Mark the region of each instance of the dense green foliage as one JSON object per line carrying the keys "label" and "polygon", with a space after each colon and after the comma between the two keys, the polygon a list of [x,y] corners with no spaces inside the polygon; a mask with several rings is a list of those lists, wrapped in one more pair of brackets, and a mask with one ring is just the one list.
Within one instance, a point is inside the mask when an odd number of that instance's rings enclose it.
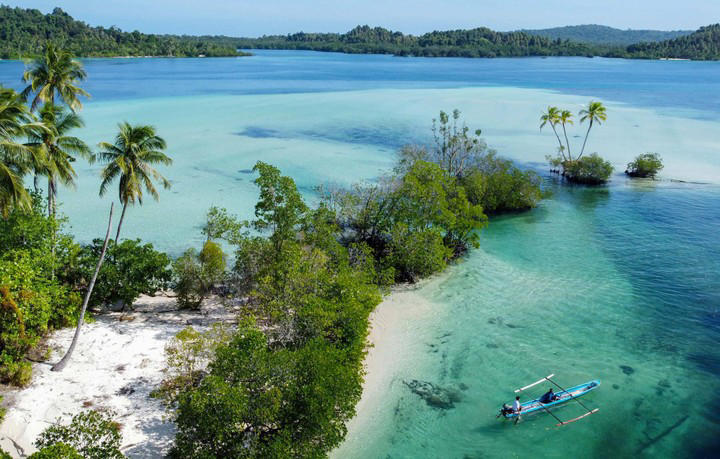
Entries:
{"label": "dense green foliage", "polygon": [[625,173],[632,177],[655,178],[658,172],[662,170],[664,166],[660,157],[657,153],[646,153],[637,156],[634,161],[630,162],[627,166]]}
{"label": "dense green foliage", "polygon": [[[89,306],[99,308],[115,304],[123,306],[131,305],[142,294],[152,295],[156,292],[169,287],[172,279],[171,260],[165,253],[156,251],[151,243],[142,244],[140,240],[125,240],[121,243],[108,245],[106,259],[101,269],[90,300]],[[92,244],[83,246],[73,261],[75,268],[72,273],[68,276],[75,285],[85,285],[92,275],[103,245],[103,240],[95,239]]]}
{"label": "dense green foliage", "polygon": [[24,187],[23,176],[31,172],[35,165],[41,163],[41,159],[35,154],[35,150],[24,145],[25,138],[36,128],[33,117],[22,96],[12,89],[5,88],[0,85],[0,216],[5,218],[13,208],[29,209],[31,205],[31,200]]}
{"label": "dense green foliage", "polygon": [[581,42],[562,38],[552,38],[523,31],[509,32],[496,32],[486,28],[466,30],[436,31],[417,36],[404,34],[377,27],[359,26],[345,34],[325,33],[298,33],[281,36],[265,36],[254,39],[242,39],[238,41],[240,48],[273,49],[295,49],[352,53],[372,53],[405,56],[450,57],[511,57],[534,56],[595,56],[633,58],[685,58],[705,60],[720,59],[718,28],[720,24],[702,28],[689,35],[654,43],[639,43],[628,46],[614,44]]}
{"label": "dense green foliage", "polygon": [[419,36],[407,35],[378,27],[359,26],[344,34],[328,33],[297,33],[284,36],[266,36],[255,39],[243,39],[239,41],[239,48],[276,49],[294,49],[352,53],[392,54],[402,56],[447,57],[506,57],[529,56],[590,56],[600,54],[601,50],[590,45],[567,41],[555,40],[522,32],[496,32],[486,28],[480,28],[468,30],[436,31]]}
{"label": "dense green foliage", "polygon": [[521,31],[529,34],[541,36],[551,39],[571,40],[576,42],[597,44],[604,45],[629,45],[644,42],[657,42],[676,38],[691,34],[693,30],[685,31],[681,30],[673,31],[645,30],[623,30],[607,26],[592,24],[586,25],[568,26],[545,29],[523,30]]}
{"label": "dense green foliage", "polygon": [[641,43],[632,45],[627,48],[627,57],[638,58],[671,58],[701,60],[716,60],[720,59],[720,24],[716,24],[704,27],[689,35],[669,40],[656,43]]}
{"label": "dense green foliage", "polygon": [[174,56],[178,57],[217,56],[237,56],[236,39],[219,36],[205,36],[201,37],[145,34],[137,31],[131,32],[124,32],[117,28],[92,27],[80,21],[75,20],[59,8],[55,8],[52,13],[46,15],[37,10],[0,6],[0,58],[7,59],[36,56],[42,54],[47,43],[51,41],[79,57],[126,56]]}
{"label": "dense green foliage", "polygon": [[226,257],[218,243],[208,240],[198,254],[193,248],[188,250],[174,262],[173,267],[175,279],[175,285],[174,289],[178,296],[178,302],[182,307],[199,308],[204,298],[210,293],[213,286],[225,279]]}
{"label": "dense green foliage", "polygon": [[575,183],[594,185],[602,184],[608,181],[614,169],[612,165],[606,160],[600,157],[596,152],[592,154],[564,164],[565,173],[565,177],[569,180]]}
{"label": "dense green foliage", "polygon": [[45,447],[29,456],[30,459],[84,459],[84,457],[73,447],[65,443],[59,442],[61,443],[55,443],[49,446]]}
{"label": "dense green foliage", "polygon": [[[30,382],[31,365],[25,358],[26,353],[33,349],[47,332],[53,329],[74,324],[81,297],[74,291],[73,286],[64,283],[53,273],[56,267],[66,265],[77,248],[70,237],[59,232],[59,223],[45,214],[39,196],[35,195],[32,212],[15,210],[5,219],[0,219],[0,247],[4,248],[0,254],[0,382],[23,386]],[[50,250],[55,245],[55,251]]]}
{"label": "dense green foliage", "polygon": [[394,175],[384,178],[377,184],[357,186],[349,190],[337,190],[326,193],[326,205],[334,210],[346,244],[357,243],[370,247],[378,264],[377,270],[384,279],[393,278],[398,281],[412,281],[442,269],[447,261],[478,244],[479,236],[478,230],[486,226],[487,214],[526,210],[535,207],[543,195],[540,177],[534,172],[521,170],[507,160],[498,157],[480,138],[481,131],[470,132],[467,126],[460,124],[460,113],[455,110],[451,116],[442,112],[434,124],[434,144],[427,147],[406,147],[401,150],[399,163]]}
{"label": "dense green foliage", "polygon": [[[40,458],[63,458],[67,456],[54,456],[50,453],[70,451],[70,458],[79,457],[86,459],[120,459],[125,457],[119,450],[122,438],[119,424],[112,419],[112,414],[92,410],[75,415],[69,425],[54,424],[41,433],[34,445],[41,450]],[[74,456],[73,451],[80,454]]]}
{"label": "dense green foliage", "polygon": [[[312,210],[304,203],[292,179],[281,175],[277,169],[259,162],[256,167],[260,198],[255,211],[256,219],[249,224],[268,233],[268,239],[245,235],[234,242],[241,251],[251,246],[265,262],[240,273],[247,265],[239,262],[235,268],[237,276],[252,280],[251,303],[267,330],[261,333],[252,317],[243,321],[231,341],[217,345],[217,340],[209,340],[216,348],[212,362],[201,378],[173,379],[190,387],[173,393],[178,431],[172,457],[323,457],[344,438],[346,422],[352,417],[361,393],[361,372],[369,314],[380,300],[372,262],[352,258],[348,249],[339,244],[332,216],[324,207]],[[226,218],[223,212],[211,212],[211,217]],[[196,370],[194,362],[185,373],[192,375]],[[218,228],[223,226],[211,221],[206,228]],[[195,359],[180,358],[181,366]],[[192,348],[192,333],[185,341]]]}
{"label": "dense green foliage", "polygon": [[668,58],[719,59],[717,26],[705,27],[692,34],[685,31],[660,32],[647,30],[623,31],[601,26],[579,26],[530,31],[498,32],[485,28],[465,30],[435,31],[418,36],[408,35],[378,27],[360,26],[344,34],[330,33],[298,33],[280,36],[265,36],[258,38],[237,38],[221,36],[185,36],[145,34],[138,31],[125,32],[115,27],[92,27],[73,18],[59,8],[46,15],[37,10],[0,6],[0,58],[6,59],[41,55],[50,40],[77,56],[86,57],[109,56],[228,56],[245,55],[237,48],[276,49],[296,49],[353,53],[372,53],[436,57],[595,56],[641,58]]}

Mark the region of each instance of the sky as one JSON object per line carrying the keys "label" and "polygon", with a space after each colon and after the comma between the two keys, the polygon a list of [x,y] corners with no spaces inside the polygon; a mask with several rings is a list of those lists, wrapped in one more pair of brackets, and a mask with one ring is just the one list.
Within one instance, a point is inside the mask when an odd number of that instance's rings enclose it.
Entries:
{"label": "sky", "polygon": [[3,4],[38,9],[46,13],[59,6],[74,17],[91,25],[115,26],[128,31],[137,30],[147,33],[193,34],[210,34],[251,37],[266,34],[285,34],[299,31],[314,32],[344,32],[361,23],[416,34],[432,31],[483,26],[500,31],[554,27],[563,25],[600,24],[621,28],[670,30],[689,29],[720,22],[720,0],[433,0],[110,0],[26,0],[18,1],[0,0]]}

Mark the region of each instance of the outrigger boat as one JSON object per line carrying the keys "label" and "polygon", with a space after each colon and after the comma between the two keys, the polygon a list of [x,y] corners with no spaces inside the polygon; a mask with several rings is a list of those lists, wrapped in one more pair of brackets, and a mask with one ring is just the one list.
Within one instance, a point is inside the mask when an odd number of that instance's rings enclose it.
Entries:
{"label": "outrigger boat", "polygon": [[[560,391],[555,393],[557,399],[548,403],[542,403],[537,399],[521,403],[521,408],[519,412],[515,412],[506,403],[502,408],[498,417],[502,415],[506,418],[517,418],[516,423],[520,416],[543,410],[549,413],[559,422],[557,426],[565,425],[579,420],[597,412],[599,408],[591,409],[581,402],[578,398],[597,388],[600,384],[600,380],[595,380],[566,389],[559,385],[551,379],[555,374],[550,375],[522,388],[515,390],[515,393],[521,393],[541,383],[548,381],[560,389]],[[573,400],[580,404],[587,412],[571,420],[564,421],[557,417],[550,409],[550,408],[567,402]]]}

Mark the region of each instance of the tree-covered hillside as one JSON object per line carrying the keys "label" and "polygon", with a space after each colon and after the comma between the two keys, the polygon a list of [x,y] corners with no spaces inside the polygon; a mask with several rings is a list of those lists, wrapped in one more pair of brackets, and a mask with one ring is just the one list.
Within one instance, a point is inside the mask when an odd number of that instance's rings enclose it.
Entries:
{"label": "tree-covered hillside", "polygon": [[205,56],[231,56],[238,55],[235,45],[236,40],[226,37],[207,37],[179,36],[144,34],[137,31],[131,32],[124,32],[117,28],[92,27],[80,21],[76,20],[59,8],[55,8],[52,13],[46,15],[35,9],[12,8],[7,6],[0,6],[0,58],[7,59],[36,56],[42,54],[48,41],[53,41],[59,46],[80,57],[121,56],[176,56],[180,57]]}
{"label": "tree-covered hillside", "polygon": [[554,39],[568,40],[586,43],[609,45],[622,45],[626,46],[637,43],[646,42],[655,42],[677,38],[691,34],[693,31],[686,31],[682,30],[672,31],[646,30],[623,30],[601,25],[591,24],[589,25],[583,25],[559,27],[546,29],[528,30],[522,30],[522,32]]}
{"label": "tree-covered hillside", "polygon": [[284,36],[266,36],[255,39],[244,39],[240,41],[240,48],[271,49],[297,49],[351,53],[369,53],[438,57],[503,57],[526,56],[564,56],[593,55],[599,52],[594,46],[561,40],[554,40],[521,32],[496,32],[486,28],[478,28],[469,30],[437,31],[418,36],[408,35],[378,27],[372,28],[366,25],[357,27],[345,34],[318,34],[301,32]]}
{"label": "tree-covered hillside", "polygon": [[699,60],[716,60],[720,59],[720,24],[715,24],[709,26],[703,27],[696,32],[690,35],[657,43],[640,43],[627,47],[628,57],[639,58],[673,58]]}
{"label": "tree-covered hillside", "polygon": [[239,47],[245,49],[294,49],[351,53],[367,53],[390,54],[402,56],[451,57],[511,57],[534,56],[594,56],[643,59],[680,58],[703,60],[720,60],[720,24],[702,28],[690,35],[654,43],[641,43],[627,46],[585,43],[557,38],[553,39],[524,32],[498,32],[485,28],[467,30],[435,31],[418,36],[408,35],[377,27],[359,26],[344,34],[319,34],[302,32],[288,35],[241,39],[237,42]]}

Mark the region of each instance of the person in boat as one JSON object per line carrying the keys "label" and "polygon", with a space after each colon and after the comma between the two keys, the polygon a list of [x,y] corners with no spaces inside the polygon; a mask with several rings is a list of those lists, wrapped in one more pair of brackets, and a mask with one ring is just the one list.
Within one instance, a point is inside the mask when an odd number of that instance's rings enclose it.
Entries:
{"label": "person in boat", "polygon": [[520,397],[518,396],[516,396],[516,398],[514,402],[512,407],[513,413],[517,413],[519,414],[522,408],[520,401]]}
{"label": "person in boat", "polygon": [[519,414],[522,408],[522,407],[520,403],[520,398],[521,397],[517,396],[512,406],[505,404],[504,403],[501,409],[501,414],[505,416],[507,416],[513,414]]}
{"label": "person in boat", "polygon": [[541,403],[546,404],[550,403],[559,399],[560,397],[554,393],[552,388],[550,388],[548,392],[542,395],[538,400]]}

